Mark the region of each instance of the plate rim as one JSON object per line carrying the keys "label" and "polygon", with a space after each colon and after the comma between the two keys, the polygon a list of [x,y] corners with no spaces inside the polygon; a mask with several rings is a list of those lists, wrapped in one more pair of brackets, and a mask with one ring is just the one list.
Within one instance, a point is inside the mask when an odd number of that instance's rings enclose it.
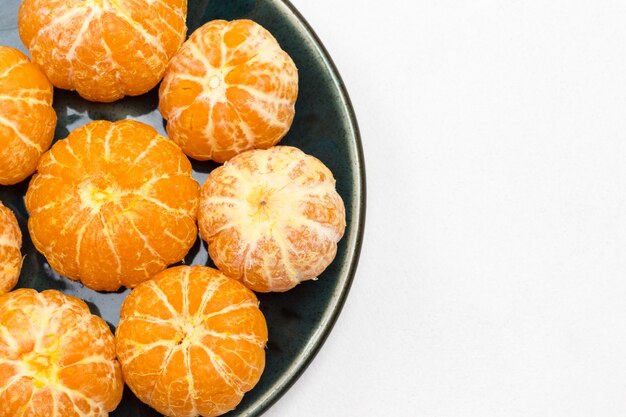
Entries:
{"label": "plate rim", "polygon": [[332,79],[338,90],[339,96],[347,112],[347,120],[354,137],[354,146],[358,175],[360,182],[358,189],[358,211],[353,215],[357,218],[354,251],[350,256],[349,262],[350,264],[345,283],[330,314],[326,323],[319,334],[308,349],[301,354],[302,359],[293,372],[287,371],[286,380],[276,386],[268,396],[260,398],[260,406],[249,414],[250,417],[257,417],[263,414],[277,402],[285,393],[291,389],[313,361],[325,343],[333,329],[344,307],[355,277],[359,262],[364,237],[366,213],[366,176],[365,161],[360,130],[358,124],[354,108],[346,87],[337,67],[328,51],[321,40],[307,20],[289,0],[277,0],[290,11],[301,25],[305,32],[313,41],[313,45],[318,51],[322,60],[329,70]]}

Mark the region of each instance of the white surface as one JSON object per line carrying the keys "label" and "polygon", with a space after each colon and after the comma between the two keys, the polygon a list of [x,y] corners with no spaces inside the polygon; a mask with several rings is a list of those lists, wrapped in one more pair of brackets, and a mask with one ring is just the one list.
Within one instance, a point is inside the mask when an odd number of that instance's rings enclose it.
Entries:
{"label": "white surface", "polygon": [[626,416],[626,2],[597,0],[451,1],[293,0],[333,55],[353,100],[362,131],[368,175],[368,205],[366,235],[358,273],[344,311],[330,337],[310,367],[287,394],[265,415],[269,417],[370,416],[525,416]]}

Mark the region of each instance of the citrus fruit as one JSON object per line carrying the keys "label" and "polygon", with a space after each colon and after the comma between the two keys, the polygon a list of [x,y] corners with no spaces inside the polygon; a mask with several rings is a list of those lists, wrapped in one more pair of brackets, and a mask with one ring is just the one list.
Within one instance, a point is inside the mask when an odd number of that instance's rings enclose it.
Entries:
{"label": "citrus fruit", "polygon": [[56,121],[56,114],[52,107],[53,93],[53,87],[38,67],[30,62],[22,52],[12,48],[0,46],[0,185],[8,185],[17,183],[25,179],[35,171],[37,163],[41,155],[49,148],[53,138]]}
{"label": "citrus fruit", "polygon": [[19,35],[31,54],[33,61],[41,66],[52,83],[59,88],[76,91],[87,100],[102,102],[112,102],[126,95],[135,96],[147,92],[160,81],[169,60],[185,39],[187,0],[24,0],[19,8],[18,23]]}
{"label": "citrus fruit", "polygon": [[207,23],[195,31],[171,60],[159,90],[160,110],[167,123],[168,136],[178,143],[187,155],[198,160],[213,160],[222,163],[241,151],[255,148],[267,148],[278,143],[290,128],[294,115],[294,106],[298,91],[298,76],[295,64],[270,33],[260,25],[250,20],[238,20],[230,21],[216,20]]}
{"label": "citrus fruit", "polygon": [[104,320],[91,314],[86,304],[81,300],[51,289],[40,293],[32,289],[19,289],[0,296],[0,417],[106,417],[120,402],[124,385],[120,365],[116,359],[114,337]]}
{"label": "citrus fruit", "polygon": [[42,158],[26,193],[26,207],[30,214],[28,226],[34,244],[56,271],[95,290],[114,291],[121,286],[132,287],[183,258],[194,243],[197,234],[196,217],[200,185],[191,177],[191,164],[175,143],[161,136],[151,127],[139,122],[125,120],[117,122],[95,121],[73,131],[66,139],[58,141]]}
{"label": "citrus fruit", "polygon": [[22,235],[16,217],[12,211],[0,202],[0,295],[9,291],[17,284],[22,266],[22,259],[20,250],[22,241]]}
{"label": "citrus fruit", "polygon": [[345,230],[345,210],[343,202],[335,188],[335,181],[331,172],[321,161],[293,147],[277,146],[266,150],[251,150],[238,155],[222,166],[212,171],[202,187],[198,217],[201,237],[208,243],[209,254],[219,269],[228,276],[240,280],[253,291],[263,292],[289,290],[302,281],[316,278],[332,261],[336,255],[337,245]]}
{"label": "citrus fruit", "polygon": [[182,266],[168,269],[133,289],[122,305],[120,322],[116,332],[116,348],[126,382],[138,398],[166,416],[174,417],[217,416],[233,409],[258,381],[265,365],[265,345],[267,341],[266,322],[254,294],[240,283],[225,276],[217,270],[202,266]]}

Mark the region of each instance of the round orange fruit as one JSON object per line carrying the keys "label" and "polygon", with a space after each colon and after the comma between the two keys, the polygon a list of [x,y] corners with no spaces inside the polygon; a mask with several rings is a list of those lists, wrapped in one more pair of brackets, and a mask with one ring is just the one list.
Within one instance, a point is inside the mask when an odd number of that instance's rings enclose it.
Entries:
{"label": "round orange fruit", "polygon": [[53,95],[53,87],[38,67],[30,62],[22,52],[12,48],[0,46],[0,185],[8,185],[17,183],[25,179],[35,171],[37,163],[41,155],[49,148],[53,138],[56,121],[56,113],[52,107]]}
{"label": "round orange fruit", "polygon": [[175,143],[159,135],[155,129],[142,123],[128,120],[118,122],[96,121],[75,130],[66,139],[58,141],[42,158],[26,193],[26,207],[30,214],[28,226],[34,244],[56,271],[95,290],[114,291],[121,286],[132,287],[183,258],[192,246],[197,236],[196,218],[200,185],[191,177],[191,164]]}
{"label": "round orange fruit", "polygon": [[124,385],[120,365],[116,359],[114,337],[104,320],[91,314],[86,304],[81,300],[51,289],[40,293],[32,289],[19,289],[0,296],[0,417],[75,417],[82,416],[105,417],[116,408],[121,400]]}
{"label": "round orange fruit", "polygon": [[217,416],[235,408],[242,398],[258,381],[265,365],[265,345],[267,341],[266,322],[254,294],[240,283],[225,276],[217,270],[202,266],[180,266],[163,271],[134,289],[122,304],[120,323],[116,331],[116,347],[125,381],[138,398],[166,416],[173,417]]}
{"label": "round orange fruit", "polygon": [[22,235],[16,217],[12,211],[0,202],[0,295],[9,291],[17,284],[22,266],[22,259],[20,250],[22,242]]}
{"label": "round orange fruit", "polygon": [[216,20],[207,23],[195,31],[171,60],[159,92],[160,110],[167,123],[168,136],[178,143],[186,154],[195,159],[222,162],[243,151],[254,148],[267,148],[279,142],[289,129],[294,117],[294,106],[298,91],[298,76],[295,64],[270,33],[260,25],[250,20],[238,20],[230,21]]}
{"label": "round orange fruit", "polygon": [[240,280],[251,289],[258,292],[281,291],[289,290],[302,281],[316,278],[334,259],[337,249],[337,243],[343,235],[346,226],[344,203],[335,188],[335,181],[331,172],[321,161],[293,147],[278,146],[265,150],[251,150],[238,155],[222,166],[212,171],[202,188],[198,218],[201,237],[208,243],[209,254],[220,270],[230,277]]}
{"label": "round orange fruit", "polygon": [[59,88],[76,91],[87,100],[102,102],[112,102],[127,95],[134,96],[142,94],[153,88],[161,80],[169,60],[185,39],[187,0],[24,0],[19,10],[18,21],[19,36],[30,51],[33,61],[42,67],[53,84]]}

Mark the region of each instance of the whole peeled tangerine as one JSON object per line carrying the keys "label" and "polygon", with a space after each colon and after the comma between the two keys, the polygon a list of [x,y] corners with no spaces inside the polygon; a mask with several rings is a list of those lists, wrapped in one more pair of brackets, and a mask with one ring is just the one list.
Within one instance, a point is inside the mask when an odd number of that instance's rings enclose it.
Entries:
{"label": "whole peeled tangerine", "polygon": [[122,286],[133,287],[183,258],[196,240],[197,231],[196,218],[200,186],[191,176],[191,164],[176,144],[157,133],[154,128],[139,122],[126,120],[117,122],[95,121],[75,130],[65,139],[57,142],[42,158],[26,193],[26,207],[30,214],[28,225],[33,244],[45,257],[54,270],[95,290],[114,291]]}
{"label": "whole peeled tangerine", "polygon": [[22,242],[22,235],[16,217],[12,211],[0,202],[0,294],[8,292],[16,285],[19,278],[22,265],[22,258],[20,249]]}
{"label": "whole peeled tangerine", "polygon": [[228,276],[240,280],[251,289],[258,292],[287,291],[303,281],[316,278],[333,261],[337,250],[337,243],[343,235],[346,225],[344,203],[335,188],[335,181],[331,172],[321,161],[293,147],[277,146],[266,150],[255,150],[244,152],[211,172],[201,190],[200,205],[198,217],[201,236],[208,244],[209,253],[216,266]]}
{"label": "whole peeled tangerine", "polygon": [[0,46],[0,185],[9,185],[18,183],[25,179],[35,171],[39,158],[50,146],[53,139],[56,122],[56,113],[52,107],[53,97],[53,87],[41,70],[35,65],[31,63],[23,53],[10,47]]}
{"label": "whole peeled tangerine", "polygon": [[120,319],[116,332],[116,349],[126,383],[139,399],[168,417],[215,417],[234,409],[247,391],[256,385],[265,367],[265,347],[268,335],[266,321],[254,293],[237,281],[226,277],[217,270],[202,266],[179,266],[164,271],[133,289],[122,305]]}
{"label": "whole peeled tangerine", "polygon": [[187,0],[98,0],[94,1],[74,0],[24,0],[19,10],[18,21],[19,36],[30,51],[33,61],[42,68],[54,86],[69,90],[76,90],[84,99],[100,102],[112,102],[127,95],[134,96],[145,93],[157,85],[164,73],[169,60],[184,41],[186,34]]}
{"label": "whole peeled tangerine", "polygon": [[198,160],[211,160],[222,162],[245,150],[270,147],[279,142],[290,128],[295,112],[294,106],[298,92],[298,73],[294,62],[268,31],[258,24],[249,20],[237,20],[231,21],[215,20],[205,24],[195,31],[171,60],[159,92],[160,110],[167,123],[168,136],[180,145],[187,155]]}
{"label": "whole peeled tangerine", "polygon": [[81,300],[54,290],[49,290],[39,293],[32,289],[19,289],[0,296],[0,417],[76,417],[80,416],[107,417],[121,401],[124,384],[120,365],[116,358],[114,337],[105,321],[90,313],[88,306]]}

